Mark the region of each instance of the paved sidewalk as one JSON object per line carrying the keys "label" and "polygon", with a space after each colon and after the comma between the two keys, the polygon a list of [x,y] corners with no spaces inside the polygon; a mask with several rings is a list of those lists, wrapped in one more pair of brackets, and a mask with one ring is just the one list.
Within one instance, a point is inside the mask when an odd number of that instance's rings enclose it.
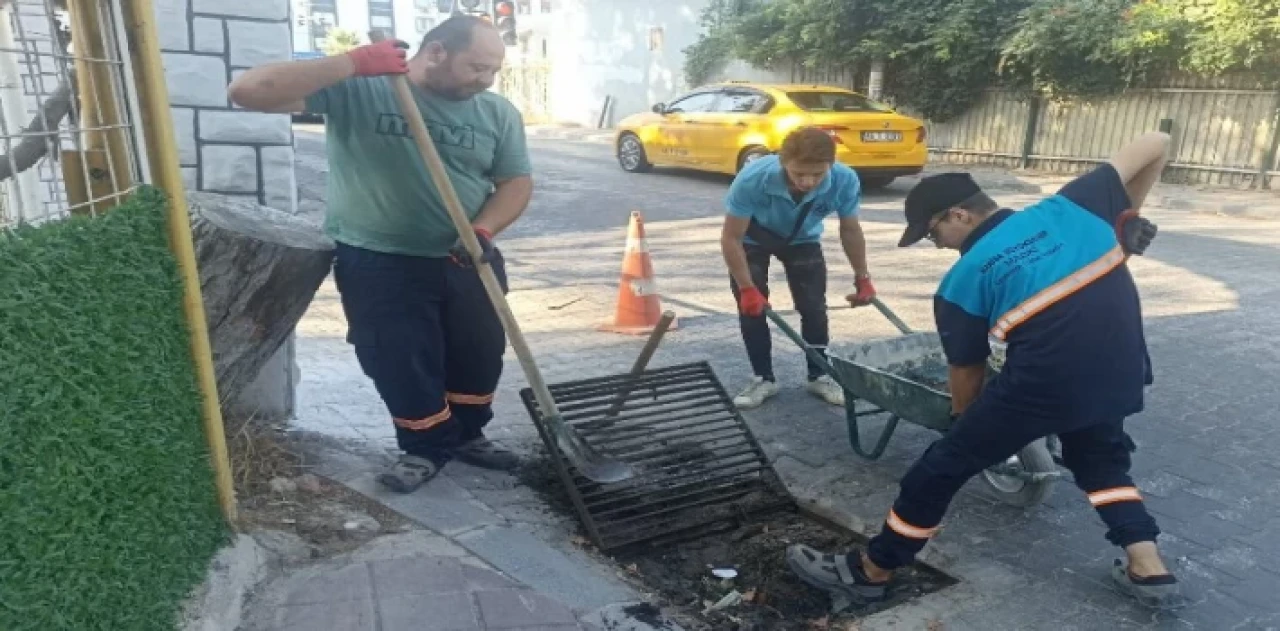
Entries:
{"label": "paved sidewalk", "polygon": [[569,608],[492,570],[464,563],[456,557],[417,555],[370,561],[358,561],[332,568],[293,585],[283,606],[277,610],[274,629],[281,631],[498,631],[581,631],[588,628],[579,623]]}

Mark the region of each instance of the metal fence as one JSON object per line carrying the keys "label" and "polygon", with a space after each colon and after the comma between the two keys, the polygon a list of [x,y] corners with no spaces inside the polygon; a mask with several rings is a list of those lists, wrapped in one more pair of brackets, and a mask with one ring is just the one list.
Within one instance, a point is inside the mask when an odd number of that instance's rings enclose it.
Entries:
{"label": "metal fence", "polygon": [[119,203],[141,181],[143,144],[134,124],[141,118],[127,50],[116,37],[125,27],[120,1],[86,0],[70,3],[69,11],[53,0],[14,0],[0,3],[0,152],[0,229],[23,223],[37,223],[73,214],[98,214]]}
{"label": "metal fence", "polygon": [[1280,171],[1276,153],[1280,91],[1253,86],[1247,79],[1221,79],[1213,81],[1184,81],[1160,87],[1131,90],[1117,96],[1090,102],[1050,102],[1038,99],[1026,99],[1009,90],[987,90],[976,105],[957,118],[941,123],[929,123],[929,146],[935,160],[1070,173],[1082,171],[1102,161],[1136,135],[1160,129],[1173,136],[1172,156],[1164,177],[1165,181],[1239,188],[1269,188]]}
{"label": "metal fence", "polygon": [[550,98],[550,64],[538,61],[510,65],[502,70],[494,89],[510,101],[521,113],[526,124],[538,124],[550,122],[552,118]]}

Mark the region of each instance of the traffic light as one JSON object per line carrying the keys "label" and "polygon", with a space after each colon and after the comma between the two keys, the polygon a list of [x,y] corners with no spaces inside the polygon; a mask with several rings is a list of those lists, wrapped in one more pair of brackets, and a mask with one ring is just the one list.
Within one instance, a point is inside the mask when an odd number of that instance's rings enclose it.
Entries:
{"label": "traffic light", "polygon": [[506,46],[513,46],[517,44],[517,40],[515,10],[515,3],[507,0],[499,0],[494,3],[494,9],[495,23]]}

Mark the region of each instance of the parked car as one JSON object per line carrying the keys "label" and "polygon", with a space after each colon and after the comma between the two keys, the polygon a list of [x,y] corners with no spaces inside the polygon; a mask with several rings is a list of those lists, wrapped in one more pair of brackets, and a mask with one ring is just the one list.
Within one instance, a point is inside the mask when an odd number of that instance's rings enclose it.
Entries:
{"label": "parked car", "polygon": [[837,159],[857,171],[865,189],[884,187],[896,178],[921,172],[927,160],[926,129],[923,121],[897,113],[891,107],[873,101],[855,92],[833,86],[729,82],[703,86],[669,102],[654,104],[652,111],[626,117],[618,126],[615,139],[616,155],[621,168],[629,172],[645,172],[656,166],[672,166],[734,175],[749,161],[777,151],[788,133],[800,126],[817,126],[827,131],[837,143]]}

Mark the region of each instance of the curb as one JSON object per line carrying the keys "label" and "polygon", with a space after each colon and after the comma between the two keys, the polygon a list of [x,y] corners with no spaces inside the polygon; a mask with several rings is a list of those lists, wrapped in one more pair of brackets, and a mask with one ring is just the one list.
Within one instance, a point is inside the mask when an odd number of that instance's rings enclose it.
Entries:
{"label": "curb", "polygon": [[238,628],[241,623],[247,596],[267,575],[268,553],[249,535],[241,534],[236,536],[233,542],[219,551],[209,565],[205,581],[195,589],[183,607],[181,617],[181,630],[186,631],[224,631]]}
{"label": "curb", "polygon": [[596,129],[569,127],[539,126],[526,126],[526,136],[530,138],[562,140],[602,144],[612,143],[616,132],[611,129]]}

